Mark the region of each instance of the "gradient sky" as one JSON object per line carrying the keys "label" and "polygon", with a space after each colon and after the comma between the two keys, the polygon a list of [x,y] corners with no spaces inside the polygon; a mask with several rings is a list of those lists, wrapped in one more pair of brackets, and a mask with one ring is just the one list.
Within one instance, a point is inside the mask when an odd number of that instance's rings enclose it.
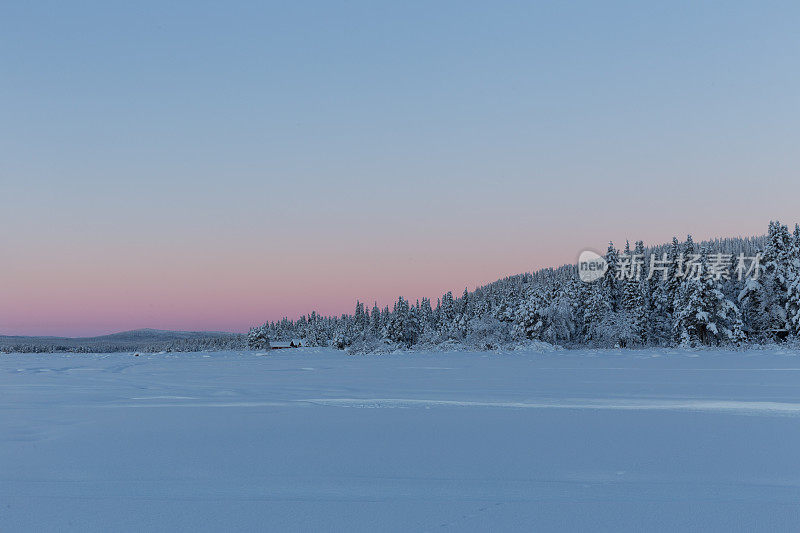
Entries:
{"label": "gradient sky", "polygon": [[628,238],[657,243],[691,232],[698,238],[763,233],[771,217],[791,224],[800,219],[800,4],[763,2],[393,2],[11,2],[0,3],[0,334],[86,335],[143,327],[242,331],[257,323],[316,310],[327,313],[351,312],[356,299],[387,305],[399,294],[415,298],[471,288],[506,275],[574,261],[582,249]]}

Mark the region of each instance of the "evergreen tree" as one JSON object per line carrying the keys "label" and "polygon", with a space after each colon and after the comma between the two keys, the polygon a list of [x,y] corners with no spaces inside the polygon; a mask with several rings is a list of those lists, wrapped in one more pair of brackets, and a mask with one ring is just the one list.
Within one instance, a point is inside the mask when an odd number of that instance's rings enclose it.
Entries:
{"label": "evergreen tree", "polygon": [[449,333],[456,315],[456,307],[452,292],[448,292],[441,298],[441,310],[439,316],[438,330],[442,333],[447,334]]}
{"label": "evergreen tree", "polygon": [[365,308],[364,304],[357,300],[356,306],[354,314],[354,322],[355,330],[360,334],[366,331],[369,321],[368,314],[365,312]]}
{"label": "evergreen tree", "polygon": [[762,261],[754,275],[745,279],[738,295],[748,336],[757,341],[771,341],[780,340],[789,326],[788,321],[790,280],[789,263],[791,240],[786,227],[775,221],[770,221],[763,253]]}
{"label": "evergreen tree", "polygon": [[544,296],[538,288],[531,288],[519,306],[515,314],[515,320],[517,328],[523,338],[532,339],[538,339],[544,327],[542,312],[545,300]]}
{"label": "evergreen tree", "polygon": [[465,288],[461,300],[461,313],[467,321],[472,315],[472,307],[470,299],[469,293],[466,287]]}
{"label": "evergreen tree", "polygon": [[719,287],[719,282],[708,274],[708,252],[704,249],[701,255],[701,274],[696,277],[687,277],[684,282],[679,303],[676,309],[675,334],[676,342],[682,346],[715,345],[727,343],[739,343],[744,339],[741,316],[738,307],[724,296]]}
{"label": "evergreen tree", "polygon": [[399,297],[396,303],[386,326],[386,337],[391,341],[410,348],[417,340],[419,333],[419,324],[416,316],[416,312],[403,297]]}
{"label": "evergreen tree", "polygon": [[381,316],[381,312],[378,307],[376,302],[374,302],[370,318],[370,326],[369,331],[370,335],[377,338],[381,335],[382,323]]}
{"label": "evergreen tree", "polygon": [[[649,304],[648,300],[649,292],[646,278],[639,273],[628,279],[624,280],[623,291],[623,306],[626,322],[624,344],[642,345],[647,341]],[[644,257],[644,245],[642,241],[638,241],[634,250],[633,261]],[[630,249],[626,242],[626,252]]]}
{"label": "evergreen tree", "polygon": [[602,279],[602,283],[606,297],[608,298],[610,307],[612,312],[616,312],[618,308],[618,304],[620,296],[620,288],[618,279],[619,267],[619,256],[618,252],[614,247],[612,242],[610,242],[605,257],[608,266],[607,270]]}
{"label": "evergreen tree", "polygon": [[420,328],[422,332],[432,331],[435,327],[435,321],[434,312],[432,308],[430,298],[423,298],[420,307]]}
{"label": "evergreen tree", "polygon": [[786,270],[787,284],[786,302],[785,306],[787,318],[787,326],[790,333],[796,336],[800,335],[800,225],[796,224],[790,245],[790,249],[786,259],[787,263]]}
{"label": "evergreen tree", "polygon": [[616,335],[613,329],[612,316],[612,312],[609,300],[606,295],[601,284],[597,283],[592,283],[588,288],[583,318],[583,329],[582,336],[584,342],[596,345],[603,346],[616,343]]}
{"label": "evergreen tree", "polygon": [[247,337],[247,344],[250,349],[270,349],[270,342],[268,334],[268,328],[262,326],[250,328]]}

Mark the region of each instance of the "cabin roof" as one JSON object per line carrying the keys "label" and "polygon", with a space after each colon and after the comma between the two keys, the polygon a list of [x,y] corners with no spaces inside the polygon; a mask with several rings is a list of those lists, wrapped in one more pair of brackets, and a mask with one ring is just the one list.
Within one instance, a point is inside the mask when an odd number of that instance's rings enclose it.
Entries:
{"label": "cabin roof", "polygon": [[296,347],[302,346],[303,344],[302,340],[298,339],[290,339],[292,340],[270,341],[270,346],[273,348],[289,348],[293,345]]}
{"label": "cabin roof", "polygon": [[291,343],[291,341],[270,341],[270,346],[273,347],[290,347]]}

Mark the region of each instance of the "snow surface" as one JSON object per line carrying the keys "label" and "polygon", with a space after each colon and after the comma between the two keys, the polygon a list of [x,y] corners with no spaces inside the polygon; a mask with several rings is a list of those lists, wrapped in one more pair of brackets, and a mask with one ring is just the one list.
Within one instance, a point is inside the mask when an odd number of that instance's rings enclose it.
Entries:
{"label": "snow surface", "polygon": [[300,349],[260,355],[254,352],[189,353],[148,355],[0,354],[0,531],[276,530],[399,531],[545,530],[644,531],[700,530],[737,531],[795,530],[800,520],[800,358],[796,352],[568,351],[549,353],[414,353],[356,357],[326,349]]}

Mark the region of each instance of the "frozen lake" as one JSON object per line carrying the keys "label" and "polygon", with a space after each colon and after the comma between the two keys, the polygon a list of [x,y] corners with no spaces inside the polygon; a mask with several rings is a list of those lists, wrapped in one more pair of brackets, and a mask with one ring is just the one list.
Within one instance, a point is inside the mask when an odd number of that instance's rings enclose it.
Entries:
{"label": "frozen lake", "polygon": [[0,354],[0,531],[281,530],[396,531],[551,530],[664,531],[681,530],[796,530],[800,519],[800,358],[793,352],[705,353],[695,356],[672,351],[519,353],[512,354],[450,353],[350,357],[334,350],[281,350],[267,357],[245,352],[146,355]]}

